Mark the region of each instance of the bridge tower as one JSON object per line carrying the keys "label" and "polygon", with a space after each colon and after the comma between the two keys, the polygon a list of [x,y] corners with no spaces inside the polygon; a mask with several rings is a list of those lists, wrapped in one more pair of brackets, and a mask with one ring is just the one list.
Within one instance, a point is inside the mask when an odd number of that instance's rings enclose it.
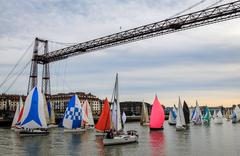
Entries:
{"label": "bridge tower", "polygon": [[[38,55],[40,42],[41,43],[44,45],[44,54],[47,54],[48,52],[48,42],[47,40],[43,40],[38,38],[35,38],[34,48],[33,51],[31,67],[30,71],[30,75],[28,84],[28,88],[27,95],[31,90],[31,89],[38,85],[38,63],[36,58]],[[43,63],[42,78],[42,93],[47,97],[51,94],[50,87],[50,78],[49,63],[45,63],[44,65]]]}

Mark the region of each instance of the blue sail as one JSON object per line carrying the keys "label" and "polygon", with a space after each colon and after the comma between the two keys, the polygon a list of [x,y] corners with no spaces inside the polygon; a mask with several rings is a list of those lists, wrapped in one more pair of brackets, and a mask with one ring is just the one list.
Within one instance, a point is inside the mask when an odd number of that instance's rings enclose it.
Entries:
{"label": "blue sail", "polygon": [[49,101],[48,100],[47,105],[49,117],[50,119],[51,117],[51,105]]}
{"label": "blue sail", "polygon": [[78,95],[73,95],[75,96],[72,96],[69,102],[64,115],[63,124],[64,127],[70,129],[76,128],[80,128],[83,117],[83,114],[81,105],[80,101],[77,96]]}
{"label": "blue sail", "polygon": [[44,109],[44,97],[40,90],[36,87],[34,87],[27,97],[25,103],[22,120],[21,125],[21,127],[30,128],[45,128],[47,127],[45,114]]}

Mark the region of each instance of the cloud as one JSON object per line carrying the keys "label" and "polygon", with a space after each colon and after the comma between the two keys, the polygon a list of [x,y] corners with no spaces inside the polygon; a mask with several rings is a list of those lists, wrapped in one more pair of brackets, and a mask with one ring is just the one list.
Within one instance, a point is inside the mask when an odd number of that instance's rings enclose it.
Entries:
{"label": "cloud", "polygon": [[[239,19],[228,21],[149,39],[98,51],[98,52],[91,53],[74,57],[58,62],[52,63],[50,71],[51,75],[52,92],[55,93],[65,91],[82,91],[91,92],[102,98],[106,96],[111,97],[115,76],[118,71],[120,79],[120,91],[122,100],[141,100],[144,98],[150,103],[155,93],[159,95],[167,105],[172,105],[180,94],[193,104],[196,98],[203,99],[203,103],[212,105],[237,103],[240,98],[236,93],[239,92],[239,85],[238,81],[239,77],[239,46],[238,39],[240,35],[239,25]],[[85,0],[78,1],[50,0],[46,0],[38,1],[34,0],[18,2],[17,0],[2,2],[0,6],[0,62],[0,82],[1,82],[27,48],[33,41],[35,37],[38,37],[52,41],[72,43],[78,43],[124,30],[162,20],[169,17],[200,1],[197,0],[165,0],[161,1],[151,0],[135,0],[131,1],[107,0],[101,3],[96,0],[89,1]],[[9,91],[9,93],[26,93],[29,70],[29,66],[13,87]],[[16,74],[20,71],[22,66],[31,59],[32,51],[32,46],[17,69]],[[203,3],[195,8],[188,11],[185,13],[208,7],[216,1],[212,0]],[[64,47],[64,45],[55,44],[51,42],[49,46],[50,51]],[[0,89],[2,90],[6,89],[10,82]],[[39,66],[39,75],[41,75],[41,66]]]}

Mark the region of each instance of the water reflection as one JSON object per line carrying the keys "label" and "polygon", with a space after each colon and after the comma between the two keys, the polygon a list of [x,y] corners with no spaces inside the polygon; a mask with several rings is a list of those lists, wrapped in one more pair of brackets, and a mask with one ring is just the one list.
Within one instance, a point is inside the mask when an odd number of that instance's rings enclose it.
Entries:
{"label": "water reflection", "polygon": [[165,153],[165,145],[164,132],[162,131],[151,131],[150,134],[150,141],[151,155],[154,156],[163,156],[167,155]]}

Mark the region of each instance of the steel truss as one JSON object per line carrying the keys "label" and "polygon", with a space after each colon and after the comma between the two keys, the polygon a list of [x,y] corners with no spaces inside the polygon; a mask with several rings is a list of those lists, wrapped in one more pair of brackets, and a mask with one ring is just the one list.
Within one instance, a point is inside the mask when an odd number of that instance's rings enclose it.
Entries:
{"label": "steel truss", "polygon": [[240,17],[240,0],[225,4],[195,12],[175,17],[167,19],[154,23],[142,26],[113,34],[85,42],[81,43],[51,52],[46,54],[40,55],[35,55],[35,59],[39,64],[44,64],[60,60],[65,59],[72,56],[83,54],[94,51],[115,46],[149,38],[161,35],[172,33],[206,25],[219,22],[236,18]]}

